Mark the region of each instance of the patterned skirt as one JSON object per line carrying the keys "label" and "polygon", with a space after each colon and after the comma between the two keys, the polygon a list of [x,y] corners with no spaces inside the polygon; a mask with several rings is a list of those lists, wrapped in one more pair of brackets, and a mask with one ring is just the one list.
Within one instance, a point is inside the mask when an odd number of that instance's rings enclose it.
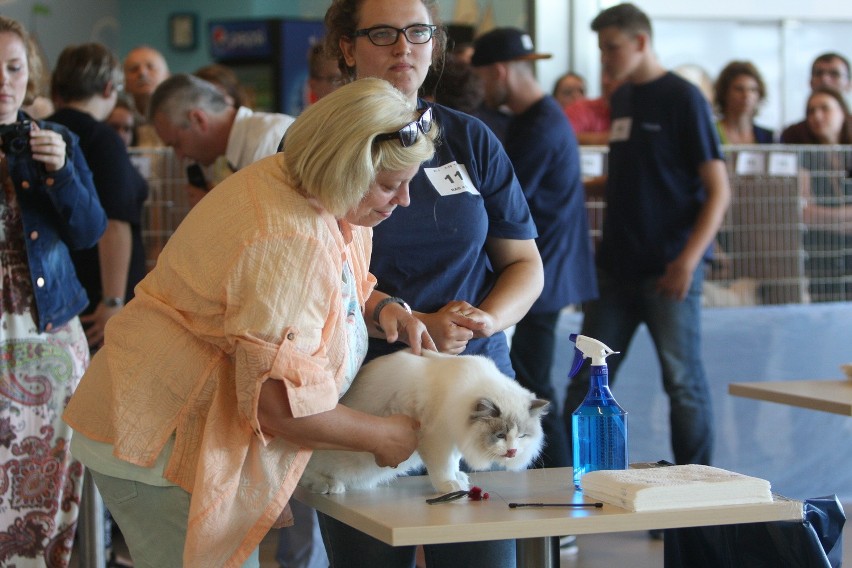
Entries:
{"label": "patterned skirt", "polygon": [[71,458],[69,450],[71,430],[60,418],[89,361],[89,352],[84,332],[78,317],[48,333],[39,333],[33,315],[34,303],[17,208],[0,198],[0,352],[0,566],[31,567],[65,567],[69,564],[79,510],[83,471],[82,465]]}

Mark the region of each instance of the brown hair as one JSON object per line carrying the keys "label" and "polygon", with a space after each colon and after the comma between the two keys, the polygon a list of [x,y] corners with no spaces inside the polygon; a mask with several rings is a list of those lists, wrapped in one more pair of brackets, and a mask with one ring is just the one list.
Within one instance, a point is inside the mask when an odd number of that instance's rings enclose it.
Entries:
{"label": "brown hair", "polygon": [[[828,95],[836,100],[840,106],[845,118],[841,131],[839,139],[839,144],[852,144],[852,117],[850,117],[850,109],[843,96],[840,92],[832,88],[824,86],[820,86],[813,90],[807,99],[805,116],[808,117],[808,108],[814,96],[822,94]],[[807,128],[810,132],[810,127]]]}
{"label": "brown hair", "polygon": [[737,77],[744,75],[751,77],[757,82],[758,87],[759,103],[765,99],[766,93],[766,89],[765,84],[757,68],[750,61],[730,61],[723,69],[718,76],[714,86],[714,101],[719,111],[723,116],[726,112],[726,97],[731,85]]}
{"label": "brown hair", "polygon": [[652,26],[649,18],[643,11],[633,4],[629,3],[623,3],[611,7],[598,14],[592,21],[591,26],[592,31],[598,32],[604,28],[610,27],[614,27],[623,32],[634,36],[640,33],[646,33],[649,37],[653,37],[652,30]]}
{"label": "brown hair", "polygon": [[[339,46],[341,38],[351,38],[355,33],[358,21],[360,4],[365,0],[333,0],[325,15],[326,36],[324,41],[326,53],[331,57],[336,58],[339,66],[344,76],[354,80],[356,74],[355,68],[347,66],[341,50]],[[433,66],[443,61],[446,45],[446,35],[440,20],[439,7],[436,0],[420,0],[428,11],[433,24],[438,26],[433,35]]]}
{"label": "brown hair", "polygon": [[22,41],[26,51],[28,71],[28,79],[26,93],[23,102],[24,105],[31,104],[39,94],[42,77],[43,67],[42,61],[39,55],[34,42],[22,24],[16,20],[0,15],[0,33],[8,32],[17,35]]}
{"label": "brown hair", "polygon": [[51,78],[51,96],[67,103],[87,100],[104,91],[108,84],[112,83],[114,89],[121,90],[123,81],[123,72],[118,58],[106,47],[99,43],[88,43],[64,48],[58,59]]}

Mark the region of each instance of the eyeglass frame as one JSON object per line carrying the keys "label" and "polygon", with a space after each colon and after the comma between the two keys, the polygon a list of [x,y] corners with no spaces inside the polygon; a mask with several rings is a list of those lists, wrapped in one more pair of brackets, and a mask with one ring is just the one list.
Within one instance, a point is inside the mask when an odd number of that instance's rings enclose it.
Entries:
{"label": "eyeglass frame", "polygon": [[[419,138],[419,131],[426,135],[431,131],[433,122],[433,114],[431,106],[427,106],[416,120],[408,123],[396,131],[391,133],[383,133],[375,136],[374,142],[398,139],[402,147],[409,147],[415,144]],[[404,134],[412,131],[413,128],[413,135]],[[404,136],[408,136],[412,139],[408,140]]]}
{"label": "eyeglass frame", "polygon": [[[392,26],[384,25],[379,25],[361,29],[355,31],[352,36],[354,38],[365,36],[375,46],[384,47],[394,45],[398,42],[400,34],[404,36],[408,42],[414,45],[422,45],[427,43],[433,39],[438,26],[433,24],[416,23],[402,28],[396,28]],[[377,43],[370,34],[376,30],[393,30],[396,34],[392,41],[386,44],[381,44]],[[408,34],[408,30],[417,27],[422,27],[429,30],[429,36],[425,41],[421,42],[412,41]]]}

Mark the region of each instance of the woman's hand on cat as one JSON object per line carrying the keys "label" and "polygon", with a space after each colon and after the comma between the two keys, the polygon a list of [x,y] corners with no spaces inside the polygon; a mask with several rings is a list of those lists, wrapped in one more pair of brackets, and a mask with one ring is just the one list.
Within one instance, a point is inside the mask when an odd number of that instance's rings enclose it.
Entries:
{"label": "woman's hand on cat", "polygon": [[486,337],[492,334],[487,331],[493,326],[492,319],[487,313],[464,301],[451,301],[435,313],[418,315],[425,323],[439,351],[451,354],[458,354],[464,351],[469,340],[475,337]]}
{"label": "woman's hand on cat", "polygon": [[383,431],[374,436],[375,448],[372,452],[375,457],[376,464],[381,467],[396,467],[410,457],[417,447],[418,441],[418,433],[420,426],[418,421],[406,415],[400,414],[394,414],[383,419]]}
{"label": "woman's hand on cat", "polygon": [[437,347],[429,332],[426,324],[397,304],[390,304],[380,313],[381,327],[385,333],[386,340],[391,344],[400,340],[408,345],[416,356],[421,354],[422,349],[437,351]]}

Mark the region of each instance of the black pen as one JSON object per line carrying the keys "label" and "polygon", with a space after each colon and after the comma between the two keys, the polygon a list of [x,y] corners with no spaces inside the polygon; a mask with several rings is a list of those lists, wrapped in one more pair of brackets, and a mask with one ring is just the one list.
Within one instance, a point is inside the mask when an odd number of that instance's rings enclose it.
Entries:
{"label": "black pen", "polygon": [[590,503],[517,503],[513,502],[508,504],[509,508],[530,507],[577,507],[581,508],[585,507],[592,508],[602,508],[604,504],[600,502]]}

